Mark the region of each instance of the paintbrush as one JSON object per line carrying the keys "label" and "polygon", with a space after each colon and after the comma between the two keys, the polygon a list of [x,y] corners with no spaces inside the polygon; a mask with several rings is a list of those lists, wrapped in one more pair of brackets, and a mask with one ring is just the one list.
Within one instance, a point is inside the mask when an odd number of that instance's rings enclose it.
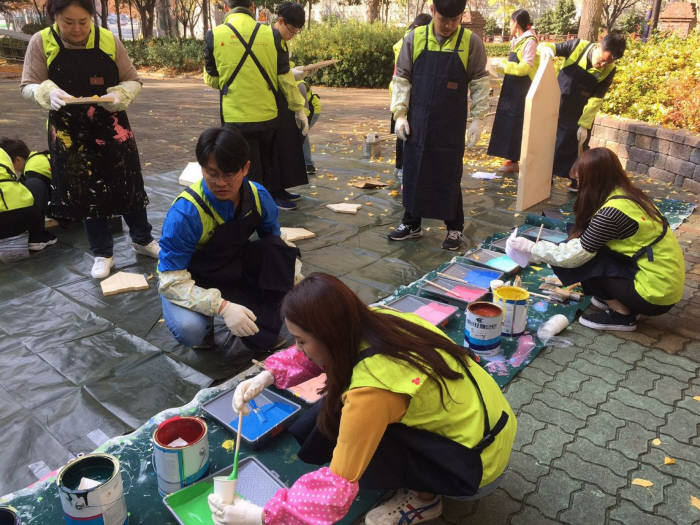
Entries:
{"label": "paintbrush", "polygon": [[544,222],[540,227],[536,239],[535,243],[539,242],[544,226]]}
{"label": "paintbrush", "polygon": [[471,284],[466,280],[459,277],[448,274],[437,272],[437,275],[444,278],[460,281],[466,284]]}
{"label": "paintbrush", "polygon": [[[239,417],[238,421],[235,448],[233,464],[232,471],[228,478],[230,480],[238,480],[238,471],[239,453],[240,445],[242,430],[242,426],[243,414],[239,413]],[[235,484],[232,491],[235,493]]]}
{"label": "paintbrush", "polygon": [[570,291],[574,288],[578,286],[581,286],[581,282],[577,282],[570,285],[566,286],[562,288],[563,290]]}
{"label": "paintbrush", "polygon": [[462,299],[462,297],[457,293],[443,286],[431,281],[428,281],[427,284],[441,290],[454,296],[460,299]]}
{"label": "paintbrush", "polygon": [[263,370],[267,369],[266,368],[264,363],[259,361],[255,359],[251,359],[251,362],[255,365]]}
{"label": "paintbrush", "polygon": [[251,399],[249,403],[254,413],[260,422],[260,423],[264,423],[268,420],[260,413],[260,409],[257,405],[254,399]]}

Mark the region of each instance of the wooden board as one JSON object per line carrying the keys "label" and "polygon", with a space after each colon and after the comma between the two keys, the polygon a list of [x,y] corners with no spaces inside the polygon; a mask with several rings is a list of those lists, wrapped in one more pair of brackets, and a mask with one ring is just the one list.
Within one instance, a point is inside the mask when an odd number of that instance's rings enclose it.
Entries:
{"label": "wooden board", "polygon": [[292,242],[312,238],[316,236],[316,234],[304,228],[282,227],[281,232],[286,240]]}
{"label": "wooden board", "polygon": [[389,184],[378,179],[367,179],[363,179],[352,182],[351,185],[355,187],[367,189],[385,187]]}
{"label": "wooden board", "polygon": [[326,207],[337,213],[353,214],[357,214],[357,212],[362,206],[362,204],[348,203],[338,203],[334,204],[327,204]]}
{"label": "wooden board", "polygon": [[150,288],[145,278],[142,274],[138,274],[125,272],[119,272],[99,282],[103,292],[104,297],[124,292],[144,290]]}
{"label": "wooden board", "polygon": [[325,67],[336,64],[341,60],[337,59],[330,59],[332,60],[327,60],[314,63],[308,65],[300,66],[305,72],[312,72]]}
{"label": "wooden board", "polygon": [[113,103],[114,101],[111,97],[107,98],[103,97],[74,97],[65,101],[67,105],[82,104],[95,104],[104,102],[105,103]]}
{"label": "wooden board", "polygon": [[516,203],[516,210],[522,211],[550,197],[560,97],[560,93],[554,65],[550,58],[541,63],[527,95],[526,100],[521,148],[521,154]]}
{"label": "wooden board", "polygon": [[180,175],[178,179],[178,184],[188,187],[202,179],[203,177],[201,166],[196,162],[189,162],[186,166]]}

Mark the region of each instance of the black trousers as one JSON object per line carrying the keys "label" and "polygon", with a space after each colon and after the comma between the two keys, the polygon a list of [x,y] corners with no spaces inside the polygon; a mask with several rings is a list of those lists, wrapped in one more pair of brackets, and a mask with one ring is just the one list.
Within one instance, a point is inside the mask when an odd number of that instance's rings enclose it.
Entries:
{"label": "black trousers", "polygon": [[[447,230],[456,230],[462,232],[464,228],[464,216],[463,203],[461,189],[460,189],[458,197],[458,205],[457,216],[452,219],[444,221]],[[420,216],[413,216],[406,208],[401,222],[415,228],[421,225],[422,219]]]}
{"label": "black trousers", "polygon": [[273,163],[274,145],[276,129],[273,125],[265,126],[256,126],[248,124],[238,125],[234,123],[226,123],[225,126],[237,128],[243,135],[249,145],[251,165],[247,177],[252,180],[261,184],[269,191],[272,192],[280,190],[282,188],[273,187],[280,185],[274,183],[273,176]]}
{"label": "black trousers", "polygon": [[[396,139],[395,152],[395,169],[402,169],[403,161],[404,141],[398,138],[398,135]],[[395,133],[395,122],[393,114],[391,118],[390,129],[390,133]]]}
{"label": "black trousers", "polygon": [[582,288],[587,295],[592,295],[600,299],[607,300],[617,300],[629,308],[633,314],[639,314],[649,316],[656,316],[661,315],[669,311],[675,305],[656,305],[647,301],[638,294],[634,286],[634,281],[629,279],[619,278],[597,277],[582,282]]}
{"label": "black trousers", "polygon": [[44,220],[49,197],[49,185],[48,181],[42,178],[34,176],[29,176],[22,182],[32,194],[34,199],[34,204],[32,207],[0,213],[0,238],[5,238],[15,236],[28,230],[31,243],[31,237],[40,233],[44,230]]}

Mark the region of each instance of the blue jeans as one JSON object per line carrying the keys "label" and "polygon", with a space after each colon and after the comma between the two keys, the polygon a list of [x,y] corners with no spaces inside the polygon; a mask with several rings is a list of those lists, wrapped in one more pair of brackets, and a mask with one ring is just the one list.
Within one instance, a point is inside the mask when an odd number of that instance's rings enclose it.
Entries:
{"label": "blue jeans", "polygon": [[191,347],[202,345],[205,339],[213,331],[213,318],[177,305],[173,303],[161,296],[163,316],[166,325],[178,342],[186,346]]}
{"label": "blue jeans", "polygon": [[[113,238],[109,229],[108,218],[85,218],[83,223],[88,239],[92,253],[96,257],[113,257]],[[150,243],[153,239],[151,233],[152,227],[148,221],[146,208],[123,214],[124,219],[129,227],[129,233],[133,242],[144,246]]]}
{"label": "blue jeans", "polygon": [[[309,140],[308,132],[304,138],[303,147],[303,153],[305,161],[305,166],[312,166],[314,165],[311,153],[311,148]],[[320,114],[314,114],[309,121],[309,131],[318,119]]]}

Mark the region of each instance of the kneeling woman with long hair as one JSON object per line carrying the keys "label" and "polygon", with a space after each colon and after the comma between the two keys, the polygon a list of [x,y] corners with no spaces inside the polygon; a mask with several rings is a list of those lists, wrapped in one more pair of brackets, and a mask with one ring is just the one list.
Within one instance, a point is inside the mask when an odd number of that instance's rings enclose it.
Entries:
{"label": "kneeling woman with long hair", "polygon": [[330,465],[303,475],[288,489],[282,489],[262,508],[237,498],[232,505],[222,505],[219,496],[209,496],[215,524],[281,524],[302,523],[327,524],[338,522],[347,512],[360,488],[400,489],[393,498],[367,513],[366,525],[398,524],[404,515],[413,524],[436,518],[442,513],[442,495],[463,499],[483,497],[497,486],[508,463],[516,431],[516,418],[494,379],[473,360],[466,349],[455,344],[438,329],[414,315],[367,307],[338,278],[317,272],[300,282],[283,300],[282,315],[297,345],[267,358],[264,372],[239,384],[234,394],[234,409],[245,414],[249,410],[246,404],[270,384],[284,389],[326,372],[325,398],[308,411],[289,429],[301,443],[299,458],[311,464]]}
{"label": "kneeling woman with long hair", "polygon": [[656,316],[668,312],[682,297],[685,272],[683,255],[679,245],[665,218],[645,193],[631,183],[615,154],[606,148],[594,148],[583,153],[572,167],[570,177],[578,183],[579,193],[574,207],[575,223],[568,242],[557,245],[546,241],[533,242],[520,236],[508,240],[506,252],[522,265],[532,261],[549,263],[564,285],[581,282],[585,293],[593,296],[592,303],[602,311],[581,315],[580,323],[593,329],[631,331],[636,329],[638,315]]}

